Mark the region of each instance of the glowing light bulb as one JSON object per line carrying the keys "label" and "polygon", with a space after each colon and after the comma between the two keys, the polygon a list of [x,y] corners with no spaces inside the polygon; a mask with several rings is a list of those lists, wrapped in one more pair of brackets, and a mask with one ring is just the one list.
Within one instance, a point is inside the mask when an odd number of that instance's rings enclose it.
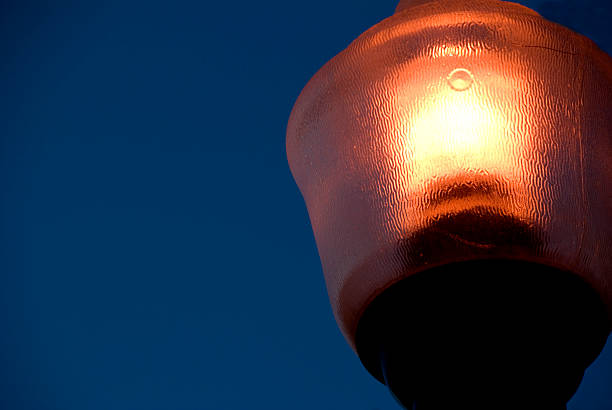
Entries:
{"label": "glowing light bulb", "polygon": [[594,347],[608,331],[612,308],[612,169],[609,165],[612,155],[612,59],[588,39],[543,19],[535,12],[518,4],[493,0],[403,0],[394,15],[364,33],[313,77],[297,100],[287,127],[287,151],[290,167],[306,202],[322,263],[331,304],[339,326],[370,372],[382,380],[378,355],[372,359],[371,345],[356,342],[357,334],[378,299],[417,274],[425,276],[439,267],[496,260],[500,271],[521,262],[542,268],[540,277],[550,278],[546,272],[569,272],[592,289],[607,315]]}

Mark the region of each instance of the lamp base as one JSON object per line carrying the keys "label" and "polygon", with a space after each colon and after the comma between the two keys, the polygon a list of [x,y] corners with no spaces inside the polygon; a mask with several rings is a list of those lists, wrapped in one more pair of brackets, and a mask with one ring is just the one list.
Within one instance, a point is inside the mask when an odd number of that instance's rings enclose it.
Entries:
{"label": "lamp base", "polygon": [[371,374],[387,385],[398,401],[408,409],[427,410],[442,410],[460,408],[496,410],[536,409],[561,410],[576,391],[582,379],[584,371],[600,353],[610,332],[610,323],[603,303],[593,289],[575,274],[535,263],[507,260],[484,260],[451,264],[415,274],[390,287],[375,299],[365,311],[359,323],[356,336],[357,351],[363,364]]}

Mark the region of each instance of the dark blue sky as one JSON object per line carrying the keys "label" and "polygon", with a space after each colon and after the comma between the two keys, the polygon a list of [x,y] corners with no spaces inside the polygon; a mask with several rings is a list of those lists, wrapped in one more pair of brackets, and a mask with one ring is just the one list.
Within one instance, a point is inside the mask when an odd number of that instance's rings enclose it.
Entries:
{"label": "dark blue sky", "polygon": [[[384,387],[367,374],[337,329],[328,302],[321,269],[305,206],[290,174],[285,157],[285,127],[292,105],[303,86],[316,70],[367,28],[394,12],[395,0],[333,0],[245,2],[232,2],[49,2],[3,1],[0,6],[0,167],[0,269],[0,409],[121,409],[398,409]],[[610,6],[591,1],[547,4],[522,2],[593,37],[610,52]],[[570,410],[610,410],[612,406],[612,345],[589,370]]]}

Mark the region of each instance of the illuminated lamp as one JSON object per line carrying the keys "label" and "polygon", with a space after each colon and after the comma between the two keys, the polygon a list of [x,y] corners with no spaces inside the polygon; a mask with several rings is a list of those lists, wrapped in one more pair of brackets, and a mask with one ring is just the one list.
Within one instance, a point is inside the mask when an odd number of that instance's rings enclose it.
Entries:
{"label": "illuminated lamp", "polygon": [[288,123],[287,154],[291,170],[305,200],[320,255],[331,305],[340,329],[369,372],[386,385],[405,407],[420,409],[564,409],[580,383],[584,370],[598,356],[609,334],[612,311],[612,59],[588,39],[518,4],[494,0],[400,1],[395,14],[365,32],[315,74],[299,96]]}

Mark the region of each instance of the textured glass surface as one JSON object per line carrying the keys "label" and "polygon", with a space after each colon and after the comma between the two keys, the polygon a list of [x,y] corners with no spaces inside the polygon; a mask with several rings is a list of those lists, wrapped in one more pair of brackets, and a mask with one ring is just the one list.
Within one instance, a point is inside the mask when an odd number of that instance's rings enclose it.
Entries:
{"label": "textured glass surface", "polygon": [[326,65],[310,81],[300,95],[288,122],[287,151],[291,170],[304,197],[314,231],[333,310],[340,327],[352,346],[358,319],[369,302],[384,289],[405,276],[433,266],[463,260],[501,257],[533,261],[577,272],[597,290],[612,312],[612,114],[612,59],[588,39],[540,17],[537,13],[517,4],[497,1],[446,1],[401,3],[396,14],[368,30]]}

